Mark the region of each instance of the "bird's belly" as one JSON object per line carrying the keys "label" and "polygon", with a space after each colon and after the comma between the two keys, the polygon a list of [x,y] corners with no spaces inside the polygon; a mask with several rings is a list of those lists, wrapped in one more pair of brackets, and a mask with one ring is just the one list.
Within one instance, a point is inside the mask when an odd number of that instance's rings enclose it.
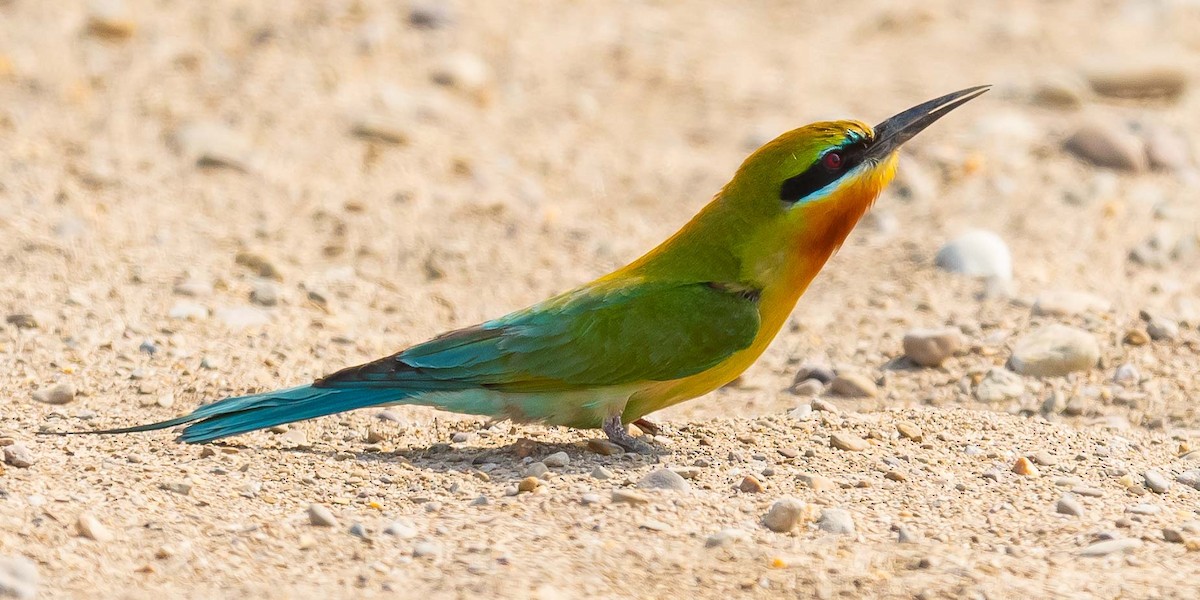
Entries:
{"label": "bird's belly", "polygon": [[608,386],[604,387],[565,391],[543,392],[502,392],[480,388],[455,391],[426,393],[404,399],[398,403],[422,405],[458,413],[479,415],[511,420],[515,422],[535,422],[580,428],[599,428],[606,417],[620,411],[636,388],[629,386]]}

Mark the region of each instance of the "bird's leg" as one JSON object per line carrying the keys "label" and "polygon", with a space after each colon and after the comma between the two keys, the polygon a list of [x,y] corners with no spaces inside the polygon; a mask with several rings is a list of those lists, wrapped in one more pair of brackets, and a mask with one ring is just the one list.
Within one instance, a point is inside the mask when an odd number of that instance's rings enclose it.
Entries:
{"label": "bird's leg", "polygon": [[609,439],[623,448],[628,451],[644,454],[652,453],[653,449],[649,444],[630,435],[623,422],[620,413],[606,418],[603,424],[602,429]]}
{"label": "bird's leg", "polygon": [[655,423],[644,418],[639,418],[632,423],[646,433],[653,435],[657,435],[661,432],[661,427]]}

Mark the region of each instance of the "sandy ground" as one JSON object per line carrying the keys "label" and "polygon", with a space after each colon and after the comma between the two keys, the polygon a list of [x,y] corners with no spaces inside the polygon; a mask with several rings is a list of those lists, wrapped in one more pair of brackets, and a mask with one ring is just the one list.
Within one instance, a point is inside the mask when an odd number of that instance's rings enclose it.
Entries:
{"label": "sandy ground", "polygon": [[[1195,597],[1200,569],[1200,453],[1196,170],[1188,147],[1200,123],[1200,7],[1190,1],[924,2],[918,10],[892,2],[485,2],[411,6],[401,2],[51,2],[0,0],[0,357],[0,597],[293,597],[729,597],[1064,598]],[[294,384],[531,303],[622,265],[672,232],[716,192],[748,152],[780,131],[820,118],[857,118],[873,123],[927,98],[982,82],[997,86],[908,146],[901,179],[824,271],[767,354],[735,384],[659,415],[661,456],[599,456],[585,446],[598,433],[505,424],[411,408],[359,411],[201,447],[178,445],[167,435],[49,438],[37,431],[118,426],[165,418],[228,395]],[[998,376],[1020,339],[1053,322],[1084,330],[1099,343],[1099,364],[1064,377]],[[1013,253],[1011,293],[933,265],[939,247],[970,227],[997,231]],[[1137,164],[1145,138],[1165,169],[1108,170],[1071,156],[1063,142],[1084,123],[1100,123]],[[918,368],[905,358],[900,339],[912,328],[958,327],[968,343],[939,368]],[[844,398],[818,385],[819,399],[788,391],[804,364],[863,374],[878,387],[872,397]],[[1136,93],[1165,80],[1185,87],[1136,101],[1093,92],[1099,70],[1117,69]],[[763,525],[771,505],[795,498],[797,526],[781,533]],[[1051,315],[1030,308],[1050,291],[1092,294]],[[686,490],[645,489],[645,476],[672,467],[685,479],[650,476]],[[989,377],[1010,384],[1000,400],[979,400]],[[311,503],[329,508],[336,525],[312,525]],[[1013,472],[1027,456],[1038,473]]]}

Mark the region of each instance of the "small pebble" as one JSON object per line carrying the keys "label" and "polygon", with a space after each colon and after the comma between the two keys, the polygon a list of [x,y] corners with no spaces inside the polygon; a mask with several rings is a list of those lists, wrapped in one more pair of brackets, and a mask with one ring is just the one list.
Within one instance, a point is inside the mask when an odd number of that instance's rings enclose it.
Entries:
{"label": "small pebble", "polygon": [[397,145],[408,143],[412,136],[412,127],[407,121],[395,115],[380,113],[367,113],[356,116],[350,132],[361,138]]}
{"label": "small pebble", "polygon": [[921,428],[915,424],[907,421],[899,421],[895,426],[899,434],[904,438],[916,442],[921,442],[923,439],[923,432]]}
{"label": "small pebble", "polygon": [[611,479],[614,475],[612,471],[602,466],[597,466],[592,469],[590,476],[599,480],[606,480]]}
{"label": "small pebble", "polygon": [[159,485],[160,489],[183,495],[189,495],[193,485],[190,481],[173,481],[171,482],[164,482]]}
{"label": "small pebble", "polygon": [[106,542],[112,539],[113,535],[95,516],[87,512],[79,514],[76,524],[78,534],[98,542]]}
{"label": "small pebble", "polygon": [[588,439],[587,448],[594,453],[606,456],[620,455],[624,453],[623,448],[610,440],[599,438]]}
{"label": "small pebble", "polygon": [[853,535],[855,532],[855,525],[852,516],[848,511],[841,509],[825,509],[821,511],[817,524],[820,529],[827,532],[844,535]]}
{"label": "small pebble", "polygon": [[544,462],[532,462],[524,470],[523,474],[527,477],[541,477],[549,473],[550,471],[549,467]]}
{"label": "small pebble", "polygon": [[369,536],[365,527],[360,523],[356,523],[358,522],[352,524],[348,531],[352,535],[364,539],[368,539]]}
{"label": "small pebble", "polygon": [[902,344],[905,355],[916,364],[926,367],[937,367],[961,349],[964,344],[963,335],[958,328],[949,327],[940,329],[922,329],[912,330],[904,335]]}
{"label": "small pebble", "polygon": [[1127,331],[1123,337],[1123,343],[1133,346],[1142,346],[1149,343],[1151,340],[1149,334],[1143,329],[1135,328]]}
{"label": "small pebble", "polygon": [[89,3],[86,27],[88,34],[111,41],[118,41],[127,39],[133,36],[137,29],[137,25],[121,0],[93,0]]}
{"label": "small pebble", "polygon": [[519,492],[528,493],[536,491],[541,485],[541,480],[536,477],[530,476],[522,479],[518,484],[517,488]]}
{"label": "small pebble", "polygon": [[1145,486],[1153,492],[1160,494],[1164,494],[1168,492],[1171,486],[1171,482],[1161,473],[1155,470],[1146,470],[1143,475]]}
{"label": "small pebble", "polygon": [[973,230],[965,233],[942,246],[935,258],[936,266],[946,271],[974,277],[997,280],[1001,282],[1008,282],[1012,280],[1012,258],[1009,248],[1002,238],[994,232],[983,230]]}
{"label": "small pebble", "polygon": [[74,386],[67,382],[62,382],[53,386],[35,391],[32,396],[34,400],[42,403],[54,405],[61,405],[69,403],[75,399],[76,393]]}
{"label": "small pebble", "polygon": [[875,382],[863,375],[855,373],[841,373],[836,376],[831,383],[830,391],[836,395],[847,397],[862,398],[875,397],[878,393],[878,389]]}
{"label": "small pebble", "polygon": [[1148,170],[1148,160],[1142,140],[1129,130],[1124,124],[1098,120],[1084,124],[1068,137],[1064,144],[1066,150],[1077,157],[1097,166],[1134,172]]}
{"label": "small pebble", "polygon": [[830,446],[841,450],[850,451],[861,451],[866,449],[869,445],[867,441],[860,437],[852,433],[846,432],[833,432],[830,438]]}
{"label": "small pebble", "polygon": [[1022,456],[1016,460],[1012,468],[1013,472],[1020,475],[1032,477],[1038,477],[1040,473],[1036,466],[1026,457]]}
{"label": "small pebble", "polygon": [[831,479],[822,475],[812,474],[801,474],[797,476],[798,480],[809,488],[817,492],[822,492],[837,489],[838,485]]}
{"label": "small pebble", "polygon": [[795,395],[809,397],[814,397],[820,395],[824,390],[824,384],[817,380],[813,379],[807,379],[794,384],[789,388],[789,392]]}
{"label": "small pebble", "polygon": [[337,527],[337,520],[328,508],[320,504],[313,503],[308,506],[308,514],[310,523],[315,526],[330,527]]}
{"label": "small pebble", "polygon": [[1072,516],[1083,516],[1084,512],[1084,508],[1077,498],[1071,494],[1063,494],[1056,504],[1056,513]]}
{"label": "small pebble", "polygon": [[692,486],[680,475],[668,469],[659,469],[649,473],[639,480],[636,487],[640,489],[656,489],[689,492]]}
{"label": "small pebble", "polygon": [[560,451],[552,454],[544,458],[542,462],[548,467],[553,468],[560,468],[568,466],[570,463],[570,456],[565,452]]}
{"label": "small pebble", "polygon": [[418,532],[415,526],[411,521],[403,520],[390,523],[383,531],[384,534],[396,537],[402,539],[411,539],[416,537]]}
{"label": "small pebble", "polygon": [[1099,95],[1128,99],[1156,99],[1175,100],[1183,94],[1187,86],[1187,76],[1184,71],[1176,67],[1164,65],[1147,65],[1143,66],[1112,67],[1088,73],[1087,79],[1093,90]]}
{"label": "small pebble", "polygon": [[38,327],[38,323],[36,319],[32,314],[24,313],[16,313],[6,315],[5,322],[20,329],[35,329]]}
{"label": "small pebble", "polygon": [[705,547],[712,548],[726,546],[749,539],[749,533],[743,530],[735,528],[726,528],[718,531],[707,538],[705,542]]}
{"label": "small pebble", "polygon": [[615,503],[622,503],[636,505],[646,504],[650,502],[651,498],[644,494],[630,490],[622,489],[617,489],[612,492],[611,500]]}
{"label": "small pebble", "polygon": [[279,293],[278,288],[272,281],[263,280],[255,283],[250,295],[250,301],[261,306],[270,307],[277,305],[279,301]]}
{"label": "small pebble", "polygon": [[3,452],[4,462],[12,466],[19,468],[27,468],[32,466],[36,460],[31,450],[23,444],[19,443],[14,443],[4,447]]}
{"label": "small pebble", "polygon": [[599,504],[602,500],[600,495],[595,493],[584,493],[580,498],[580,502],[585,505]]}
{"label": "small pebble", "polygon": [[1025,393],[1025,383],[1019,375],[1000,367],[991,367],[975,387],[974,395],[979,402],[992,403],[1018,398]]}
{"label": "small pebble", "polygon": [[450,5],[445,2],[425,0],[412,3],[409,9],[409,23],[415,27],[422,29],[440,29],[452,25],[454,21]]}
{"label": "small pebble", "polygon": [[1159,505],[1142,503],[1132,505],[1127,508],[1126,511],[1132,514],[1143,515],[1148,516],[1160,513],[1162,509]]}
{"label": "small pebble", "polygon": [[915,544],[921,541],[921,536],[907,526],[900,526],[897,530],[897,542],[904,544]]}
{"label": "small pebble", "polygon": [[785,498],[776,501],[772,504],[763,518],[764,525],[773,531],[784,533],[790,531],[796,527],[806,512],[806,506],[804,502],[794,498]]}
{"label": "small pebble", "polygon": [[175,135],[176,142],[184,158],[200,167],[222,167],[240,171],[248,171],[254,159],[247,139],[224,124],[217,122],[197,122],[182,127]]}
{"label": "small pebble", "polygon": [[1149,319],[1146,325],[1146,331],[1151,339],[1155,341],[1170,341],[1179,338],[1179,327],[1176,322],[1156,316]]}
{"label": "small pebble", "polygon": [[1048,377],[1063,376],[1073,372],[1087,370],[1096,366],[1100,356],[1100,349],[1095,337],[1087,331],[1059,324],[1051,324],[1042,327],[1024,336],[1015,343],[1009,363],[1017,373],[1038,377]]}
{"label": "small pebble", "polygon": [[759,480],[751,475],[746,475],[738,485],[738,490],[745,493],[761,493],[765,489]]}
{"label": "small pebble", "polygon": [[1085,292],[1059,291],[1044,293],[1038,296],[1032,307],[1032,313],[1037,316],[1074,316],[1086,314],[1105,313],[1112,309],[1111,303],[1101,297]]}
{"label": "small pebble", "polygon": [[1085,557],[1101,557],[1116,553],[1127,553],[1137,549],[1143,546],[1141,540],[1132,538],[1121,538],[1094,543],[1086,547],[1079,552],[1079,555]]}
{"label": "small pebble", "polygon": [[1183,544],[1187,542],[1185,535],[1180,530],[1172,528],[1164,528],[1162,532],[1164,540],[1170,543],[1176,543]]}

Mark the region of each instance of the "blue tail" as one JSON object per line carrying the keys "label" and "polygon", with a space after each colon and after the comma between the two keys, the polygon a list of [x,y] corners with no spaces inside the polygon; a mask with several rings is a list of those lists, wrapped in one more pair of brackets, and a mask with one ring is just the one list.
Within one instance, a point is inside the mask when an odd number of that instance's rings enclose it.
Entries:
{"label": "blue tail", "polygon": [[327,388],[304,385],[287,389],[225,399],[199,408],[187,415],[160,422],[124,428],[74,433],[107,434],[130,433],[158,430],[188,424],[180,436],[179,440],[189,443],[202,443],[259,429],[365,407],[399,401],[412,394],[398,389],[345,388]]}

